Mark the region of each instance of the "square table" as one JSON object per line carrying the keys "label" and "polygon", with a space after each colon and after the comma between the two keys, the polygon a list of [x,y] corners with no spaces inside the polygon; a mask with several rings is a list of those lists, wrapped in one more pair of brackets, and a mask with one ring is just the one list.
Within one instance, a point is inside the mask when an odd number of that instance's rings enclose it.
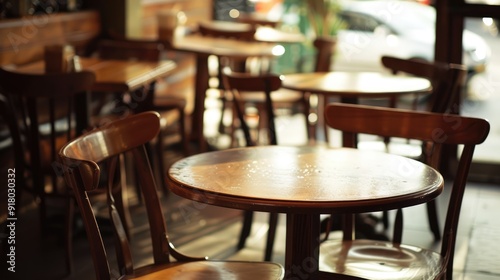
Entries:
{"label": "square table", "polygon": [[[92,89],[97,92],[130,92],[168,75],[175,69],[176,65],[173,61],[167,60],[152,62],[125,60],[112,60],[96,58],[78,57],[81,70],[94,72],[96,79]],[[90,121],[89,94],[82,95],[82,101],[77,109],[77,131],[82,131],[88,128]],[[40,74],[45,72],[45,61],[38,61],[36,62],[16,67],[15,70],[20,72],[27,73]]]}

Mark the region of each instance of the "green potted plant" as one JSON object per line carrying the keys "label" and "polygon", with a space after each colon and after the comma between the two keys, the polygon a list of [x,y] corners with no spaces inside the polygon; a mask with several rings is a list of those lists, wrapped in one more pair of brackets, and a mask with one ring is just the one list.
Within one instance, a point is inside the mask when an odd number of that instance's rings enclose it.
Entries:
{"label": "green potted plant", "polygon": [[[287,5],[290,9],[298,13],[300,19],[299,24],[301,32],[303,32],[309,40],[305,44],[305,49],[301,60],[298,65],[299,71],[329,71],[330,66],[336,43],[337,34],[340,29],[344,28],[344,24],[338,15],[341,6],[338,0],[286,0]],[[309,59],[313,54],[315,55],[314,66],[308,66],[313,60]]]}
{"label": "green potted plant", "polygon": [[314,33],[316,38],[329,37],[335,37],[339,29],[341,29],[343,25],[341,21],[338,16],[338,12],[340,11],[340,5],[337,0],[310,0],[300,1],[298,2],[302,2],[302,7],[305,11],[306,16],[308,20],[308,24],[310,28]]}

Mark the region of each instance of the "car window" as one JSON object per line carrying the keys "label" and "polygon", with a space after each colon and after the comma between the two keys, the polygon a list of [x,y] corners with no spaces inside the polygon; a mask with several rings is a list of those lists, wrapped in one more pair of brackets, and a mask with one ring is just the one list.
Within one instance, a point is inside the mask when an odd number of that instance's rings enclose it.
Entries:
{"label": "car window", "polygon": [[368,16],[355,13],[347,12],[340,14],[340,16],[342,20],[346,25],[346,29],[356,31],[370,32],[374,32],[376,28],[380,25],[376,20]]}

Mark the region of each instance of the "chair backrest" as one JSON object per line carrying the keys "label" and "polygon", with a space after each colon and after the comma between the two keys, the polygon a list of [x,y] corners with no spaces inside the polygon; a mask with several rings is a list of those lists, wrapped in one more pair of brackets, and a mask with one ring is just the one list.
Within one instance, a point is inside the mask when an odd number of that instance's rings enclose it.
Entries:
{"label": "chair backrest", "polygon": [[243,23],[250,24],[255,27],[262,26],[266,26],[274,28],[275,28],[282,22],[279,20],[274,20],[262,15],[258,13],[240,13],[238,17],[236,19],[237,22]]}
{"label": "chair backrest", "polygon": [[[430,81],[433,88],[426,110],[431,112],[440,113],[444,113],[450,110],[453,110],[452,106],[457,101],[467,73],[467,68],[463,65],[450,63],[436,62],[428,62],[420,60],[408,59],[404,59],[388,56],[383,56],[381,59],[383,66],[391,70],[393,74],[403,73],[425,78],[426,78]],[[415,102],[412,109],[417,109]]]}
{"label": "chair backrest", "polygon": [[102,40],[97,43],[97,50],[99,57],[107,59],[128,60],[134,59],[139,60],[156,62],[160,59],[161,51],[163,50],[163,46],[161,43],[154,41],[137,40],[125,39],[121,39],[117,40]]}
{"label": "chair backrest", "polygon": [[[77,131],[77,114],[81,115],[85,113],[77,111],[77,96],[81,96],[90,91],[95,80],[94,73],[88,72],[33,74],[19,73],[12,69],[0,68],[0,92],[6,96],[9,106],[13,109],[13,113],[2,112],[7,122],[17,126],[10,132],[19,134],[13,137],[15,153],[20,157],[16,160],[25,161],[32,175],[33,189],[36,195],[41,196],[50,193],[57,193],[64,192],[66,188],[61,188],[58,178],[56,162],[57,162],[57,152],[62,145],[84,131]],[[52,186],[49,190],[45,183],[46,175],[51,177]],[[28,156],[24,156],[24,152],[28,152]]]}
{"label": "chair backrest", "polygon": [[[202,36],[211,37],[231,39],[246,41],[254,41],[256,29],[255,26],[249,25],[245,28],[230,29],[226,28],[217,28],[215,24],[215,26],[210,25],[210,23],[206,24],[201,21],[198,25],[198,31]],[[232,70],[240,72],[248,72],[250,71],[248,62],[255,59],[250,57],[246,58],[238,58],[218,57],[219,65],[217,69],[217,78],[219,81],[218,89],[223,89],[222,76],[222,68],[226,67],[230,67]],[[256,59],[259,61],[261,59]],[[222,60],[226,60],[223,62]]]}
{"label": "chair backrest", "polygon": [[[97,189],[100,175],[99,164],[108,164],[110,174],[114,174],[118,158],[127,152],[132,152],[134,167],[137,171],[139,182],[145,201],[151,233],[153,255],[155,264],[169,263],[169,244],[166,227],[156,189],[156,185],[145,148],[146,144],[157,136],[160,128],[160,118],[158,113],[150,111],[137,114],[105,125],[67,143],[59,152],[60,161],[64,168],[64,176],[67,183],[74,191],[77,203],[83,219],[89,242],[95,268],[97,279],[110,279],[111,275],[105,247],[90,203],[88,199],[88,194]],[[120,273],[129,274],[133,272],[133,263],[125,229],[116,209],[112,193],[113,176],[108,177],[108,204],[115,237],[115,245]]]}
{"label": "chair backrest", "polygon": [[255,26],[249,25],[245,28],[239,28],[235,29],[227,28],[218,28],[215,26],[201,22],[198,25],[198,30],[201,35],[205,36],[225,38],[232,38],[240,40],[250,41],[254,40],[256,30]]}
{"label": "chair backrest", "polygon": [[233,101],[233,105],[238,116],[245,138],[247,146],[255,146],[256,144],[254,140],[252,140],[249,127],[245,119],[245,112],[243,99],[241,95],[244,92],[260,92],[265,95],[265,107],[268,124],[268,133],[269,143],[273,145],[277,145],[277,135],[275,125],[275,117],[273,103],[271,97],[271,93],[281,88],[282,82],[280,76],[270,73],[255,75],[245,73],[233,72],[227,67],[222,70],[222,77],[224,88],[232,94]]}
{"label": "chair backrest", "polygon": [[458,165],[451,192],[451,196],[448,207],[442,242],[441,254],[448,263],[448,269],[452,269],[455,242],[461,204],[475,147],[484,141],[489,133],[490,126],[487,120],[450,114],[423,112],[401,109],[332,103],[326,106],[325,118],[329,127],[339,130],[351,137],[345,137],[344,147],[354,147],[354,134],[359,133],[378,135],[386,137],[397,137],[420,140],[433,143],[434,147],[427,163],[438,170],[440,149],[443,144],[464,145],[463,150],[460,156]]}
{"label": "chair backrest", "polygon": [[[14,162],[15,171],[17,176],[15,185],[17,190],[21,190],[25,188],[26,184],[26,180],[25,175],[26,168],[24,160],[20,160],[25,158],[25,148],[21,139],[21,135],[19,130],[19,126],[12,107],[8,100],[5,96],[0,93],[0,122],[5,125],[8,132],[9,132],[12,143],[13,150]],[[22,193],[20,192],[16,192],[15,209],[19,209],[18,205],[19,205],[21,198]]]}

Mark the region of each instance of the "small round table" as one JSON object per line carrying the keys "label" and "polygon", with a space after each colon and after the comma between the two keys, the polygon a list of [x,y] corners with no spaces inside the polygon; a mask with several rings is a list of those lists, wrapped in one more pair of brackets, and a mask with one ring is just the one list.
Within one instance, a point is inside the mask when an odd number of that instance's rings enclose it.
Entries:
{"label": "small round table", "polygon": [[360,98],[380,98],[412,93],[430,93],[432,87],[430,81],[424,78],[406,76],[392,75],[376,72],[314,72],[312,73],[305,73],[285,74],[283,80],[283,87],[294,90],[315,93],[327,96],[337,96],[343,98],[355,99]]}
{"label": "small round table", "polygon": [[[283,76],[283,87],[288,89],[316,94],[320,95],[317,110],[318,118],[317,125],[324,125],[323,113],[324,101],[326,97],[340,97],[340,102],[347,103],[357,104],[359,98],[388,98],[391,102],[389,106],[394,107],[396,98],[401,95],[416,93],[421,94],[430,93],[432,89],[430,81],[424,78],[398,75],[391,75],[378,72],[347,72],[336,71],[332,72],[323,72],[303,73],[287,74]],[[327,142],[328,142],[326,127],[324,127],[324,135]]]}
{"label": "small round table", "polygon": [[317,279],[319,263],[320,214],[341,213],[357,213],[388,210],[424,203],[433,199],[441,193],[443,186],[443,178],[436,170],[422,163],[405,157],[383,153],[340,148],[263,146],[257,147],[232,149],[199,154],[182,159],[173,164],[168,172],[169,186],[174,193],[188,199],[212,205],[245,210],[283,213],[287,213],[286,250],[285,267],[288,277],[292,278],[301,275],[310,274],[310,279]]}

